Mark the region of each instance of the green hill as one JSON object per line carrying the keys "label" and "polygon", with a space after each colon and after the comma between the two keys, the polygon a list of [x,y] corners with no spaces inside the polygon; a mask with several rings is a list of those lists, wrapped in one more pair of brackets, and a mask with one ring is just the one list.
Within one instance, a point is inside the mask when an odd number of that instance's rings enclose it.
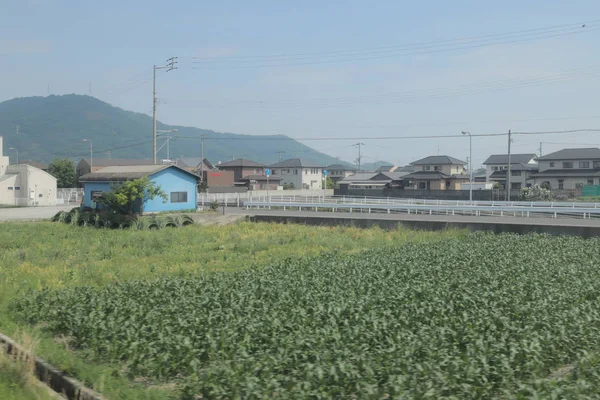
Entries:
{"label": "green hill", "polygon": [[[152,158],[152,118],[147,115],[124,110],[92,97],[83,95],[64,95],[58,96],[18,98],[0,103],[0,135],[4,136],[5,153],[9,153],[8,147],[18,148],[20,159],[48,162],[57,157],[81,158],[89,156],[89,144],[82,141],[87,138],[93,142],[94,156],[104,158]],[[252,159],[258,162],[271,163],[279,160],[279,150],[284,158],[296,157],[325,165],[338,162],[335,158],[314,150],[284,135],[242,135],[230,133],[221,133],[192,127],[174,126],[158,123],[157,130],[178,129],[177,133],[170,134],[177,138],[171,141],[171,158],[200,156],[200,136],[206,135],[204,156],[213,162],[230,160],[232,156]],[[166,148],[159,153],[159,159],[166,158]],[[158,146],[165,142],[161,139]]]}

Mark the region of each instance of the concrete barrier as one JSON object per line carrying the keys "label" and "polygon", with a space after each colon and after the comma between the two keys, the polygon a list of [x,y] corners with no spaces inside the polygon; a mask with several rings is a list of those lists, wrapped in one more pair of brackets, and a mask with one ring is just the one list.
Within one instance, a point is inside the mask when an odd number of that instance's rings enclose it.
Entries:
{"label": "concrete barrier", "polygon": [[435,231],[453,228],[458,229],[466,229],[470,231],[488,231],[496,233],[514,233],[523,235],[531,233],[548,234],[556,236],[567,235],[587,238],[600,237],[600,226],[582,225],[564,223],[558,224],[549,224],[544,221],[537,223],[514,221],[509,222],[498,220],[497,222],[457,221],[446,220],[446,221],[426,219],[394,219],[382,218],[375,215],[369,218],[355,218],[351,216],[296,216],[257,214],[251,216],[250,220],[254,222],[290,223],[325,226],[351,226],[365,228],[378,226],[383,229],[396,229],[400,226],[418,230]]}

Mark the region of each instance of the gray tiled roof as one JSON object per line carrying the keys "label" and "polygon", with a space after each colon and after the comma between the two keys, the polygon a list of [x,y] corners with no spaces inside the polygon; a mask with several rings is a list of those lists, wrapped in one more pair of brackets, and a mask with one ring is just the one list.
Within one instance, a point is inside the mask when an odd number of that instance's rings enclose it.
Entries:
{"label": "gray tiled roof", "polygon": [[217,165],[217,168],[228,167],[263,167],[266,165],[258,163],[251,160],[240,158],[241,159],[236,159],[228,162],[222,163]]}
{"label": "gray tiled roof", "polygon": [[435,165],[433,164],[442,165],[446,165],[450,164],[455,165],[463,165],[467,164],[466,162],[455,158],[450,156],[442,155],[436,156],[431,156],[412,162],[411,165]]}
{"label": "gray tiled roof", "polygon": [[339,183],[349,183],[359,181],[368,181],[379,174],[378,173],[370,172],[360,172],[353,175],[351,175],[339,181]]}
{"label": "gray tiled roof", "polygon": [[375,168],[375,172],[391,172],[391,171],[396,169],[397,167],[393,165],[381,165],[383,166],[379,166],[376,170]]}
{"label": "gray tiled roof", "polygon": [[324,166],[304,161],[299,158],[293,158],[291,159],[283,160],[283,161],[270,165],[270,168],[321,168]]}
{"label": "gray tiled roof", "polygon": [[573,149],[564,149],[538,158],[538,160],[579,160],[600,159],[600,148],[575,148]]}
{"label": "gray tiled roof", "polygon": [[415,179],[426,180],[445,179],[450,178],[450,176],[439,171],[418,171],[404,176],[404,179]]}
{"label": "gray tiled roof", "polygon": [[329,165],[325,168],[328,170],[333,170],[352,171],[356,171],[356,168],[350,166],[339,164],[331,164],[333,165]]}
{"label": "gray tiled roof", "polygon": [[[200,157],[182,157],[176,160],[175,161],[177,166],[184,168],[194,168],[198,167],[201,163],[202,158]],[[213,169],[215,169],[214,168],[213,164],[208,161],[208,159],[204,158],[204,162],[208,168]]]}
{"label": "gray tiled roof", "polygon": [[103,182],[126,181],[137,179],[149,176],[168,168],[175,168],[186,173],[198,178],[198,176],[175,165],[134,165],[132,166],[112,166],[103,168],[95,172],[86,174],[79,178],[79,182]]}
{"label": "gray tiled roof", "polygon": [[[243,177],[238,180],[241,181],[246,181],[250,180],[265,181],[267,180],[267,176],[265,175],[249,175]],[[281,181],[283,178],[276,176],[270,176],[268,179],[270,181]]]}
{"label": "gray tiled roof", "polygon": [[[521,163],[526,164],[533,159],[536,158],[536,154],[531,153],[529,154],[511,154],[511,161],[510,159],[511,164],[519,164]],[[483,165],[494,164],[499,164],[503,165],[508,164],[508,154],[497,154],[489,156],[483,164]]]}
{"label": "gray tiled roof", "polygon": [[541,172],[535,173],[530,176],[540,178],[547,177],[551,178],[568,177],[595,177],[600,176],[600,169],[552,169]]}

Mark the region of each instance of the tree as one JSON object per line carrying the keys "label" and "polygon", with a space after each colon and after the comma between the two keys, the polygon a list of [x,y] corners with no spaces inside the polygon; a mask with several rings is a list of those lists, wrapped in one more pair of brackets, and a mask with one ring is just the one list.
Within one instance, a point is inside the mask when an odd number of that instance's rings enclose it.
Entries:
{"label": "tree", "polygon": [[48,168],[48,172],[57,179],[57,188],[72,188],[76,187],[75,167],[73,162],[67,158],[59,158],[54,160],[50,163]]}
{"label": "tree", "polygon": [[523,201],[548,201],[552,200],[552,195],[551,191],[538,185],[533,186],[535,187],[525,188],[521,189],[521,193],[520,194],[519,199]]}
{"label": "tree", "polygon": [[132,215],[137,204],[140,215],[143,214],[143,209],[148,200],[154,199],[156,197],[163,197],[163,203],[167,202],[168,198],[158,185],[151,181],[148,177],[145,177],[131,181],[127,181],[115,187],[109,192],[103,194],[98,198],[98,203],[103,204],[111,210],[119,213]]}
{"label": "tree", "polygon": [[328,176],[326,178],[326,189],[335,189],[336,185],[334,181]]}

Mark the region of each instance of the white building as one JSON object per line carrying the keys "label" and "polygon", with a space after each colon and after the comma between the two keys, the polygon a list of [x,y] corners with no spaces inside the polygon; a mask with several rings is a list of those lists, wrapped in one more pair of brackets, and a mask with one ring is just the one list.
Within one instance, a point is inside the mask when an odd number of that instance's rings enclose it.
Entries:
{"label": "white building", "polygon": [[[508,169],[508,154],[496,154],[488,157],[488,158],[483,164],[486,168],[486,181],[490,181],[490,177],[494,172],[506,170]],[[522,164],[535,166],[537,163],[536,154],[511,154],[511,158],[510,160],[511,166],[511,170],[513,165],[518,165]]]}
{"label": "white building", "polygon": [[9,165],[9,158],[2,155],[2,138],[0,135],[0,204],[9,205],[56,205],[57,182],[55,177],[40,169],[29,165]]}
{"label": "white building", "polygon": [[547,184],[551,189],[566,190],[580,189],[585,185],[600,185],[600,149],[596,148],[577,148],[575,149],[564,149],[538,158],[539,166],[539,171],[531,176],[535,184]]}
{"label": "white building", "polygon": [[323,189],[323,167],[315,164],[306,162],[298,158],[295,158],[282,161],[274,164],[269,167],[272,175],[281,178],[281,185],[289,184],[293,184],[295,189]]}

